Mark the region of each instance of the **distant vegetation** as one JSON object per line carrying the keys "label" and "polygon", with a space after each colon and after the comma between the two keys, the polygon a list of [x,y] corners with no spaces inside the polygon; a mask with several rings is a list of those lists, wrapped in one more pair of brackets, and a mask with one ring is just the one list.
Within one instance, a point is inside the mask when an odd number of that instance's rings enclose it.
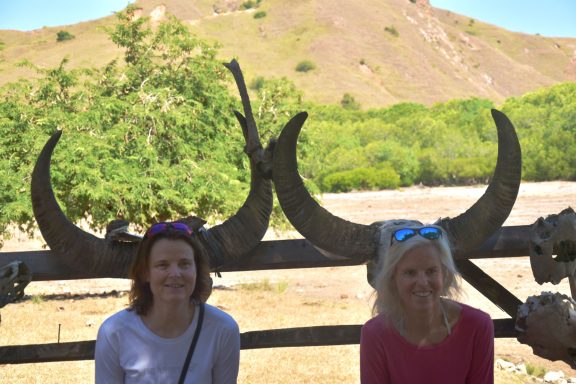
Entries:
{"label": "distant vegetation", "polygon": [[266,17],[267,13],[264,11],[259,11],[255,13],[253,17],[255,18],[253,19],[258,19]]}
{"label": "distant vegetation", "polygon": [[60,42],[61,42],[74,39],[75,37],[74,35],[69,32],[64,30],[61,30],[57,32],[57,41]]}
{"label": "distant vegetation", "polygon": [[342,98],[340,104],[344,109],[354,110],[358,110],[360,109],[360,105],[351,94],[347,93],[345,93]]}
{"label": "distant vegetation", "polygon": [[315,69],[316,68],[316,64],[313,62],[309,60],[305,60],[298,63],[295,69],[298,72],[307,72]]}
{"label": "distant vegetation", "polygon": [[244,10],[256,8],[261,4],[262,0],[249,0],[244,2],[243,2],[239,8]]}
{"label": "distant vegetation", "polygon": [[[242,110],[231,76],[217,58],[216,47],[196,37],[178,20],[170,17],[153,30],[145,17],[132,21],[130,8],[118,14],[118,24],[109,31],[110,38],[125,51],[122,62],[113,61],[101,68],[68,69],[64,58],[58,67],[46,69],[35,68],[38,75],[0,87],[0,234],[12,223],[31,232],[35,227],[28,192],[33,164],[49,136],[59,129],[65,131],[54,153],[52,179],[56,195],[70,219],[90,218],[93,228],[102,228],[112,219],[123,218],[139,226],[193,214],[210,219],[225,217],[236,211],[245,198],[250,179],[249,166],[242,150],[244,143],[240,128],[231,111]],[[263,143],[279,135],[281,129],[296,112],[306,110],[310,114],[298,140],[299,170],[312,191],[339,192],[401,187],[415,184],[436,185],[455,185],[488,182],[493,172],[497,154],[497,132],[489,110],[496,107],[507,114],[516,127],[523,151],[523,180],[576,180],[576,83],[564,83],[507,100],[498,107],[490,100],[473,98],[436,104],[430,107],[415,103],[402,103],[385,108],[362,110],[351,94],[344,94],[339,105],[321,105],[305,102],[299,89],[289,80],[255,77],[250,83],[253,108]],[[315,67],[313,62],[304,62],[306,68]]]}
{"label": "distant vegetation", "polygon": [[385,31],[395,37],[399,37],[399,32],[397,30],[394,26],[386,26],[384,29]]}

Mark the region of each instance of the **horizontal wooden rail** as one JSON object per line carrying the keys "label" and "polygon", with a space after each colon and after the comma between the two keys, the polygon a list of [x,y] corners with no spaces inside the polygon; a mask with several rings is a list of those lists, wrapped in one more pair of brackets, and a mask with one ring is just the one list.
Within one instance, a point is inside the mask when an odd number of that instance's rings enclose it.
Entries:
{"label": "horizontal wooden rail", "polygon": [[[303,268],[348,266],[362,264],[362,261],[353,260],[318,249],[305,239],[263,241],[253,250],[236,262],[227,265],[221,268],[221,272],[238,271]],[[33,281],[64,280],[94,278],[105,278],[110,276],[97,275],[88,271],[77,271],[64,264],[52,251],[30,251],[26,252],[0,252],[0,267],[16,260],[24,262],[31,272]],[[469,252],[455,255],[455,259],[472,259],[527,256],[528,252],[529,226],[511,226],[501,228],[480,247]]]}
{"label": "horizontal wooden rail", "polygon": [[[246,350],[253,349],[287,347],[326,346],[358,344],[360,340],[360,333],[361,325],[340,325],[336,326],[323,326],[279,329],[245,332],[241,334],[241,349]],[[45,344],[6,346],[0,347],[0,364],[19,364],[64,361],[93,360],[94,356],[95,340],[74,342]],[[495,319],[494,324],[495,338],[517,338],[513,319]]]}

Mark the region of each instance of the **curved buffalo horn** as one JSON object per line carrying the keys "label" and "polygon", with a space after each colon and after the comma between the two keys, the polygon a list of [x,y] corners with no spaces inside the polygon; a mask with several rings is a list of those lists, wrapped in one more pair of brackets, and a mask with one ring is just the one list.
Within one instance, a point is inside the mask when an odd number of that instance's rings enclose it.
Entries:
{"label": "curved buffalo horn", "polygon": [[298,173],[296,155],[296,144],[299,133],[308,115],[302,112],[293,117],[283,129],[275,146],[273,160],[273,180],[277,196],[284,213],[295,228],[306,238],[318,247],[340,255],[364,261],[375,255],[375,251],[378,245],[378,227],[374,225],[365,225],[353,223],[333,215],[323,208],[311,197]]}
{"label": "curved buffalo horn", "polygon": [[[269,220],[272,210],[273,200],[271,180],[258,169],[258,165],[251,155],[251,187],[248,197],[238,212],[223,223],[200,233],[211,254],[211,267],[215,270],[227,263],[237,259],[242,255],[254,248],[263,237],[268,227]],[[235,114],[242,127],[248,143],[249,132],[246,126],[246,121],[240,113]]]}
{"label": "curved buffalo horn", "polygon": [[50,182],[50,162],[53,151],[63,132],[58,131],[53,134],[44,147],[37,161],[32,174],[31,188],[33,212],[43,237],[51,249],[71,267],[79,271],[85,271],[89,277],[108,277],[127,278],[132,259],[137,249],[136,243],[106,241],[82,230],[69,221],[58,205]]}
{"label": "curved buffalo horn", "polygon": [[250,159],[251,169],[251,189],[245,202],[238,212],[220,225],[214,226],[210,230],[201,232],[211,254],[211,266],[215,270],[227,263],[236,259],[256,246],[264,235],[268,227],[270,215],[272,211],[273,199],[270,175],[263,171],[265,154],[260,141],[256,124],[254,120],[248,95],[240,67],[237,60],[233,60],[224,66],[232,72],[238,87],[246,117],[235,110],[235,115],[241,126],[246,143],[244,150]]}
{"label": "curved buffalo horn", "polygon": [[[273,162],[273,178],[278,198],[284,212],[294,227],[305,237],[315,245],[330,252],[360,261],[366,261],[376,256],[379,243],[379,230],[377,224],[365,225],[349,222],[333,215],[319,205],[310,195],[298,174],[296,156],[296,145],[298,136],[307,115],[302,113],[293,118],[282,131],[275,148]],[[516,198],[520,183],[521,171],[521,153],[519,143],[513,126],[503,113],[492,109],[492,114],[498,129],[499,148],[496,169],[490,185],[482,197],[468,210],[456,218],[439,220],[438,224],[445,228],[449,235],[455,252],[462,252],[480,244],[499,228],[508,216]]]}
{"label": "curved buffalo horn", "polygon": [[[35,217],[42,234],[49,247],[74,269],[87,272],[91,277],[127,277],[130,265],[137,249],[138,244],[111,241],[99,238],[82,230],[69,221],[62,211],[55,198],[50,181],[50,161],[52,153],[61,135],[61,130],[50,138],[39,156],[32,175],[32,203]],[[256,147],[249,153],[252,173],[251,178],[251,188],[247,198],[237,213],[221,224],[200,232],[200,239],[204,244],[209,253],[211,270],[217,270],[224,265],[235,260],[256,246],[267,230],[273,202],[271,182],[263,173],[258,171],[257,161],[262,162],[265,157],[257,133],[256,124],[248,123],[240,113],[235,113],[243,129],[246,142]],[[247,110],[244,102],[246,115],[251,116],[251,111]],[[251,156],[252,152],[259,156]]]}
{"label": "curved buffalo horn", "polygon": [[461,253],[479,246],[501,226],[509,215],[517,196],[521,180],[521,148],[514,127],[505,114],[492,108],[491,112],[498,131],[498,155],[496,167],[490,184],[481,198],[470,208],[462,214],[452,219],[448,218],[441,219],[436,223],[443,227],[450,236],[451,243],[455,253]]}

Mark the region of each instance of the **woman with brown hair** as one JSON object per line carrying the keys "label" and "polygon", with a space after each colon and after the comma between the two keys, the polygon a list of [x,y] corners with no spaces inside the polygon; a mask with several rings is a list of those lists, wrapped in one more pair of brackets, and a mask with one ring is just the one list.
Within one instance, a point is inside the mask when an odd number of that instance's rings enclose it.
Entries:
{"label": "woman with brown hair", "polygon": [[96,343],[95,359],[96,365],[96,383],[204,383],[223,384],[236,383],[239,366],[240,339],[238,325],[229,315],[205,302],[211,294],[212,284],[206,252],[191,229],[185,223],[175,222],[153,224],[146,233],[138,251],[130,273],[132,283],[129,308],[112,315],[100,327]]}

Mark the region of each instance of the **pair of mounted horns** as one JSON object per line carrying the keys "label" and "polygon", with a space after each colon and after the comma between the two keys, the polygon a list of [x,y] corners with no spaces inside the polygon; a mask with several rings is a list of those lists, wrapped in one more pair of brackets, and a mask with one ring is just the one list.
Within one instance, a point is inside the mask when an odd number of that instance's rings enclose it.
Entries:
{"label": "pair of mounted horns", "polygon": [[[40,230],[48,246],[69,266],[79,271],[85,271],[90,277],[127,277],[131,264],[139,243],[111,241],[97,237],[81,229],[69,221],[56,201],[51,183],[50,172],[51,155],[63,132],[58,131],[48,140],[36,162],[32,176],[32,203],[34,214]],[[240,112],[234,112],[242,128],[247,145],[245,150],[250,157],[251,169],[251,180],[250,191],[243,205],[236,213],[221,224],[199,232],[199,238],[209,253],[211,270],[216,271],[224,265],[239,258],[257,245],[267,230],[273,202],[272,190],[270,177],[258,170],[262,167],[263,151],[252,115],[247,93],[242,91],[245,87],[240,73],[242,84],[238,83],[240,89],[246,118]],[[237,62],[233,61],[226,65],[234,74],[238,82],[238,73],[240,69]]]}
{"label": "pair of mounted horns", "polygon": [[[350,222],[334,215],[318,204],[311,196],[298,173],[296,155],[296,147],[298,136],[307,117],[306,112],[295,116],[283,130],[276,144],[273,159],[273,180],[280,205],[292,225],[307,239],[316,246],[327,251],[356,260],[360,263],[374,259],[377,255],[379,244],[379,225],[366,225]],[[454,253],[461,253],[479,246],[501,226],[509,215],[517,196],[521,179],[521,150],[515,130],[511,122],[503,113],[493,109],[492,116],[498,129],[498,155],[496,167],[489,186],[481,198],[469,209],[457,217],[440,219],[436,224],[444,228],[449,235]]]}

